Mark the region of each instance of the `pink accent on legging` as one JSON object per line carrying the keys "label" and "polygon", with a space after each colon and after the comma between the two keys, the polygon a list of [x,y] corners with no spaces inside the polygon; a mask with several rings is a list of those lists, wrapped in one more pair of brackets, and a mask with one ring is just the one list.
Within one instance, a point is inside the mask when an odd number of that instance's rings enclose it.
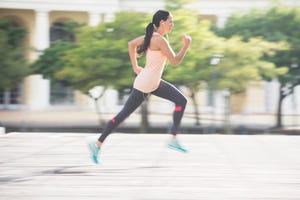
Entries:
{"label": "pink accent on legging", "polygon": [[182,110],[182,106],[176,106],[174,111],[177,112],[183,111]]}

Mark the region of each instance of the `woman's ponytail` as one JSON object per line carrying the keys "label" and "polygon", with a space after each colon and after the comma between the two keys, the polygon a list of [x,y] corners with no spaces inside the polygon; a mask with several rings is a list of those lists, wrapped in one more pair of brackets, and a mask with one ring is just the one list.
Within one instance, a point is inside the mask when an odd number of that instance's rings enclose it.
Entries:
{"label": "woman's ponytail", "polygon": [[137,54],[142,55],[147,49],[149,47],[151,38],[154,31],[155,24],[151,22],[151,24],[150,22],[146,28],[146,31],[144,41],[142,45],[138,46],[137,50]]}

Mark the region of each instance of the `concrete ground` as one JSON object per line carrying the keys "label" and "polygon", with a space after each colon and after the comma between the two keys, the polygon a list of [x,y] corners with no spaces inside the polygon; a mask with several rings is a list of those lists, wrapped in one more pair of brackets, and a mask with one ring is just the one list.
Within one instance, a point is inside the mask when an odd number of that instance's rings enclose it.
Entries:
{"label": "concrete ground", "polygon": [[124,200],[252,200],[300,200],[300,137],[283,135],[225,135],[213,134],[191,135],[187,134],[179,136],[180,141],[190,151],[186,154],[167,149],[166,145],[169,135],[163,134],[129,134],[115,133],[108,137],[101,153],[101,165],[94,165],[89,158],[86,146],[86,141],[96,139],[98,134],[72,133],[11,133],[0,135],[0,200],[83,199]]}

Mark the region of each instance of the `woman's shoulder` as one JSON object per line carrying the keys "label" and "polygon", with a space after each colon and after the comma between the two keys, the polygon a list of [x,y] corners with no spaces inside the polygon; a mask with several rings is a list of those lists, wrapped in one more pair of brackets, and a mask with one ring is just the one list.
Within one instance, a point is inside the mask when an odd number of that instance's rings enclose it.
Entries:
{"label": "woman's shoulder", "polygon": [[154,32],[154,33],[151,39],[150,46],[149,46],[152,51],[160,51],[162,45],[163,47],[167,42],[167,41],[163,36],[158,33]]}
{"label": "woman's shoulder", "polygon": [[167,38],[165,38],[161,35],[155,32],[154,33],[156,34],[153,34],[152,38],[155,43],[164,43],[169,42],[165,39]]}

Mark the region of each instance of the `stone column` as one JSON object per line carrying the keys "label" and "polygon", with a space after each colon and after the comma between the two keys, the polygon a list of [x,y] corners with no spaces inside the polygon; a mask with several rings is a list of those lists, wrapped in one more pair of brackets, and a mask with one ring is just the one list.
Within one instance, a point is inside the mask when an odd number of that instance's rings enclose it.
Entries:
{"label": "stone column", "polygon": [[[34,46],[36,50],[40,51],[45,49],[49,47],[50,41],[50,31],[49,16],[48,11],[44,10],[36,10],[35,25],[35,29]],[[38,53],[37,52],[36,57],[37,59],[40,54],[41,53]]]}
{"label": "stone column", "polygon": [[50,95],[50,81],[46,79],[43,79],[42,75],[38,74],[34,75],[31,75],[25,78],[25,84],[24,82],[25,92],[25,103],[26,107],[30,110],[44,110],[49,107]]}

